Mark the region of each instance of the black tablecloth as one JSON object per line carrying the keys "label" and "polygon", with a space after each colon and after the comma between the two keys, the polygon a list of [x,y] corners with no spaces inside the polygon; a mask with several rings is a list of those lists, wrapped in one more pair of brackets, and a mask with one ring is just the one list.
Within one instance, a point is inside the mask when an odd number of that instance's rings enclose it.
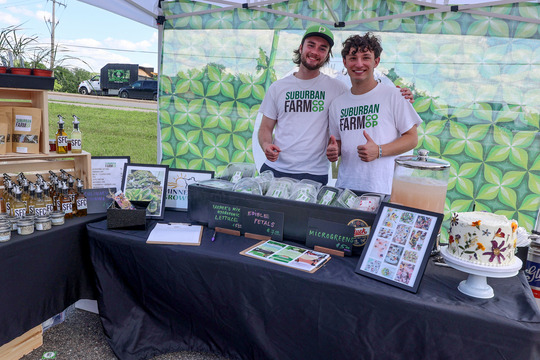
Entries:
{"label": "black tablecloth", "polygon": [[[100,316],[110,345],[120,359],[147,359],[161,353],[183,350],[211,352],[232,358],[247,359],[468,359],[540,359],[540,314],[523,273],[511,278],[487,280],[496,293],[493,299],[471,298],[459,292],[457,286],[467,275],[451,268],[436,267],[430,261],[417,295],[354,273],[358,258],[333,257],[324,267],[311,274],[239,255],[241,251],[254,244],[254,240],[219,233],[214,243],[210,241],[213,231],[206,228],[201,246],[159,245],[144,243],[152,227],[145,231],[108,231],[105,221],[88,225],[91,255],[98,282]],[[184,221],[187,214],[167,212],[166,221]]]}
{"label": "black tablecloth", "polygon": [[0,245],[0,345],[8,342],[53,316],[61,312],[79,299],[96,299],[96,294],[94,277],[89,255],[86,226],[88,222],[100,220],[105,217],[101,214],[66,220],[63,226],[53,226],[50,230],[36,231],[30,235],[22,236],[13,231],[11,240]]}

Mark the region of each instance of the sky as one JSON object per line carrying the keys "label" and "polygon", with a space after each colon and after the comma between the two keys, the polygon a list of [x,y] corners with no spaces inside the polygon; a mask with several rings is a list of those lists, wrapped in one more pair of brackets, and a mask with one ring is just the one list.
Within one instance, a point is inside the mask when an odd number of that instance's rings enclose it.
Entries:
{"label": "sky", "polygon": [[[157,64],[158,34],[156,29],[76,0],[56,0],[56,8],[55,17],[56,21],[55,42],[59,47],[58,59],[68,56],[84,60],[87,64],[77,60],[65,60],[61,66],[76,67],[97,73],[106,63],[130,63],[142,66],[153,67],[157,72]],[[53,0],[0,0],[0,30],[10,26],[20,26],[17,35],[32,36],[38,36],[38,41],[34,44],[42,47],[50,48],[51,41],[50,22],[52,16]],[[49,20],[48,24],[45,19]]]}

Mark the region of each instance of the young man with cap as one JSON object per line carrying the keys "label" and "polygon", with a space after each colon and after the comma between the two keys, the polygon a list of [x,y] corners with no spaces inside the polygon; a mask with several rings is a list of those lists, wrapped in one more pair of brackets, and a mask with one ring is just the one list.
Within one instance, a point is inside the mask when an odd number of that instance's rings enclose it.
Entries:
{"label": "young man with cap", "polygon": [[330,60],[331,49],[334,44],[334,35],[325,25],[313,25],[306,30],[300,46],[295,52],[293,62],[299,66],[298,71],[273,83],[269,88],[259,110],[263,115],[258,135],[259,141],[267,159],[259,171],[272,170],[276,177],[285,176],[298,179],[309,179],[327,184],[329,164],[325,155],[328,138],[328,108],[331,101],[348,89],[347,85],[320,72],[320,68]]}
{"label": "young man with cap", "polygon": [[[314,25],[307,28],[299,48],[294,51],[293,62],[299,66],[298,71],[273,83],[269,88],[259,110],[263,115],[258,135],[259,142],[267,159],[259,171],[272,170],[276,177],[289,177],[297,179],[310,179],[324,184],[328,182],[329,163],[326,157],[326,148],[328,144],[328,111],[330,103],[338,96],[348,91],[349,86],[320,72],[320,68],[329,62],[334,39],[332,32],[325,25]],[[404,89],[404,96],[412,98],[408,89]]]}
{"label": "young man with cap", "polygon": [[393,179],[394,159],[400,154],[413,149],[418,143],[417,127],[422,121],[410,103],[403,98],[395,87],[380,83],[374,78],[374,70],[379,65],[382,48],[378,38],[368,32],[365,36],[352,35],[343,44],[342,56],[344,65],[351,80],[352,88],[334,100],[329,108],[329,128],[331,136],[327,150],[328,161],[337,161],[340,154],[341,159],[336,186],[356,190],[390,194]]}

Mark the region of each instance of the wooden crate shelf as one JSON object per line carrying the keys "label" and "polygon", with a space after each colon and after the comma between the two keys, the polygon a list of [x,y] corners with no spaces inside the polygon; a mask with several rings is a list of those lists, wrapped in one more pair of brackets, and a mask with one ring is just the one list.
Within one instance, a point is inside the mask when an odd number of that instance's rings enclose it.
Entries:
{"label": "wooden crate shelf", "polygon": [[0,155],[0,175],[6,173],[14,177],[22,171],[30,181],[36,181],[36,174],[40,174],[48,177],[48,171],[51,170],[57,173],[62,169],[76,177],[83,180],[85,188],[92,188],[91,159],[91,154],[84,151],[79,154],[67,153],[69,154],[58,154],[54,153],[44,154],[19,154],[15,153],[4,155]]}
{"label": "wooden crate shelf", "polygon": [[0,88],[0,106],[25,107],[41,108],[42,115],[40,139],[40,153],[47,154],[49,153],[49,138],[48,115],[48,91],[46,90],[20,88]]}
{"label": "wooden crate shelf", "polygon": [[17,360],[28,354],[43,345],[43,336],[42,325],[39,325],[34,328],[30,330],[22,335],[5,344],[0,347],[0,359],[5,360]]}

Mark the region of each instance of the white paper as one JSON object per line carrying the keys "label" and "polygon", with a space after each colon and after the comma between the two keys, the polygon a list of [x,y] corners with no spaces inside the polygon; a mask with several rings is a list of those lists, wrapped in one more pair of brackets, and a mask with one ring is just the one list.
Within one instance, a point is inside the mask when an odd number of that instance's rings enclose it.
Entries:
{"label": "white paper", "polygon": [[183,223],[158,223],[151,232],[146,243],[177,244],[199,244],[202,230],[202,226]]}

